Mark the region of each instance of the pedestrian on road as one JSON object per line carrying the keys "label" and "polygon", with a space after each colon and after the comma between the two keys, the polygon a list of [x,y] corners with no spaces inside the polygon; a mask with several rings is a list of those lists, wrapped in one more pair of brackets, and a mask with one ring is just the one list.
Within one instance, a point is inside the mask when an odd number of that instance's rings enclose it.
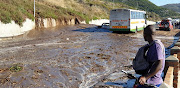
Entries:
{"label": "pedestrian on road", "polygon": [[156,40],[154,36],[156,30],[154,26],[152,25],[150,25],[145,28],[144,29],[143,36],[144,34],[144,40],[148,42],[149,46],[149,48],[146,54],[146,58],[150,65],[149,66],[149,70],[147,70],[147,74],[142,74],[142,75],[139,79],[139,83],[142,84],[137,87],[139,88],[150,88],[148,87],[143,86],[145,83],[155,85],[158,87],[163,83],[163,79],[162,79],[161,75],[164,69],[165,63],[165,50],[164,46],[160,40]]}

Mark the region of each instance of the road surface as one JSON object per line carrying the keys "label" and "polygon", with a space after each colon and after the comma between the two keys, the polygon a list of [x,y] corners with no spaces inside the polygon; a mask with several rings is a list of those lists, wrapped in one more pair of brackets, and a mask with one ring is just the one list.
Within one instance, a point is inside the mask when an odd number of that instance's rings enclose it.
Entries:
{"label": "road surface", "polygon": [[[25,88],[29,87],[62,88],[86,88],[91,87],[95,85],[100,82],[104,82],[103,80],[110,75],[123,70],[132,70],[132,59],[139,48],[146,43],[143,38],[142,31],[136,33],[113,33],[106,29],[102,29],[98,28],[94,25],[85,25],[81,24],[81,25],[70,26],[64,27],[51,28],[49,29],[33,30],[23,36],[15,37],[12,39],[4,39],[0,41],[0,88],[11,87],[20,87]],[[157,31],[157,38],[162,40],[166,48],[167,47],[171,46],[174,41],[178,39],[178,35],[175,35],[180,31],[177,29],[170,32],[166,31]],[[22,70],[14,72],[10,69],[15,66],[22,67]],[[108,80],[110,81],[116,81],[115,80]]]}

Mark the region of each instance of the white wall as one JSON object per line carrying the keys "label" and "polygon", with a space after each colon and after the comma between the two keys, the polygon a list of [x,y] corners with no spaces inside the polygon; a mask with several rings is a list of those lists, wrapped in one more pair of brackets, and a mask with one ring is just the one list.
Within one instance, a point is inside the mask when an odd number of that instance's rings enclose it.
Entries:
{"label": "white wall", "polygon": [[109,19],[100,19],[96,20],[93,20],[89,22],[89,24],[102,25],[104,23],[109,23]]}
{"label": "white wall", "polygon": [[157,23],[153,21],[147,21],[147,25],[153,25]]}
{"label": "white wall", "polygon": [[27,18],[25,22],[23,22],[22,26],[19,26],[17,23],[16,25],[14,21],[11,21],[11,23],[5,24],[0,21],[0,37],[8,37],[17,36],[25,33],[26,32],[31,30],[35,28],[35,22]]}
{"label": "white wall", "polygon": [[[99,19],[97,20],[93,20],[89,22],[89,24],[102,25],[102,23],[107,23],[111,22],[107,19]],[[149,25],[153,25],[157,23],[153,21],[152,21],[147,21],[148,26]]]}

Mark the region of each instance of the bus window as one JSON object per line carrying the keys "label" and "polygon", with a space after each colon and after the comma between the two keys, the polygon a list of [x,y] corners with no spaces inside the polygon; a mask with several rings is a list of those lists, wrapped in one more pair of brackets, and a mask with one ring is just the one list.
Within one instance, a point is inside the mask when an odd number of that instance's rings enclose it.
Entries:
{"label": "bus window", "polygon": [[131,11],[131,19],[145,19],[145,13],[141,12],[137,12]]}
{"label": "bus window", "polygon": [[142,12],[140,12],[140,19],[144,19],[142,17]]}
{"label": "bus window", "polygon": [[141,13],[141,19],[144,19],[144,13]]}
{"label": "bus window", "polygon": [[133,12],[131,10],[131,19],[133,19]]}
{"label": "bus window", "polygon": [[136,15],[137,16],[135,11],[134,14],[134,19],[136,19]]}
{"label": "bus window", "polygon": [[140,12],[140,19],[144,19],[143,14],[144,13]]}
{"label": "bus window", "polygon": [[142,12],[140,12],[140,14],[139,18],[142,19]]}
{"label": "bus window", "polygon": [[140,19],[140,12],[137,12],[137,19]]}
{"label": "bus window", "polygon": [[138,12],[136,12],[136,19],[138,19]]}
{"label": "bus window", "polygon": [[136,19],[136,12],[132,11],[131,12],[131,19]]}

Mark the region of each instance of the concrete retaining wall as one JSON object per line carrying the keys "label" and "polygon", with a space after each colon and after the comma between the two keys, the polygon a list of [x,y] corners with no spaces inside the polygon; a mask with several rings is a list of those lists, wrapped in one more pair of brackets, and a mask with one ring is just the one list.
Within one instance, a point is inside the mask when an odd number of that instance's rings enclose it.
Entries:
{"label": "concrete retaining wall", "polygon": [[99,19],[97,20],[93,20],[89,22],[89,24],[102,25],[104,23],[109,23],[110,22],[109,19]]}
{"label": "concrete retaining wall", "polygon": [[20,26],[13,21],[11,23],[5,24],[0,21],[0,38],[11,37],[20,35],[24,34],[24,33],[29,31],[33,29],[38,29],[45,28],[54,27],[62,25],[72,25],[80,23],[80,22],[77,18],[73,19],[57,19],[57,20],[50,18],[44,18],[46,19],[41,18],[37,18],[35,21],[35,22],[27,18],[25,22],[24,21],[22,26]]}
{"label": "concrete retaining wall", "polygon": [[22,26],[19,26],[17,23],[16,25],[14,21],[11,21],[11,23],[5,24],[0,21],[0,37],[8,37],[17,36],[25,33],[26,32],[35,28],[35,22],[27,18],[25,22],[23,22]]}
{"label": "concrete retaining wall", "polygon": [[153,21],[147,21],[147,25],[153,25],[157,23]]}
{"label": "concrete retaining wall", "polygon": [[[27,18],[25,22],[24,21],[22,26],[20,26],[13,21],[11,23],[7,24],[5,24],[0,21],[0,37],[9,37],[21,35],[28,31],[36,28],[37,29],[45,28],[54,27],[62,25],[73,25],[79,23],[84,23],[79,21],[81,20],[76,19],[78,18],[66,19],[57,19],[57,20],[50,18],[44,18],[46,19],[41,18],[37,18],[35,21],[35,22]],[[98,20],[93,20],[89,22],[89,24],[102,25],[104,23],[109,23],[109,20],[107,19],[100,19]],[[148,21],[149,24],[153,24],[155,22]]]}
{"label": "concrete retaining wall", "polygon": [[[37,29],[45,28],[54,27],[62,25],[73,25],[78,23],[82,23],[84,22],[80,22],[80,20],[76,18],[72,19],[74,18],[70,19],[57,19],[57,20],[50,18],[44,18],[46,19],[40,18],[36,18],[35,22],[27,18],[25,22],[24,21],[22,26],[20,26],[13,21],[11,23],[5,24],[0,21],[0,37],[9,37],[21,35],[28,31],[29,31],[36,28]],[[107,19],[100,19],[98,20],[93,20],[89,22],[89,24],[102,25],[104,23],[109,23],[109,20]],[[149,24],[153,24],[155,22],[148,21]]]}

